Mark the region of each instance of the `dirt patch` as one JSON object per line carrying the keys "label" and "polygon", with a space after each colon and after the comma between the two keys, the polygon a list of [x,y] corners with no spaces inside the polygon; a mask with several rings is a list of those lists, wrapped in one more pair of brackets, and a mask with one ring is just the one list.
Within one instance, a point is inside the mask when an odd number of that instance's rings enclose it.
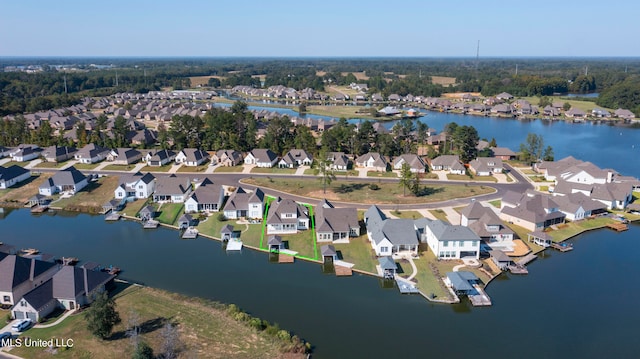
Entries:
{"label": "dirt patch", "polygon": [[341,74],[342,76],[346,76],[350,73],[351,73],[355,76],[357,80],[367,80],[370,78],[365,74],[364,70],[363,72],[342,72]]}
{"label": "dirt patch", "polygon": [[320,199],[324,198],[330,200],[334,200],[338,201],[341,199],[332,191],[328,191],[324,194],[323,191],[314,191],[308,193],[307,196],[315,198],[320,198]]}
{"label": "dirt patch", "polygon": [[434,76],[430,76],[433,84],[438,84],[444,86],[454,86],[456,83],[456,78],[454,77]]}
{"label": "dirt patch", "polygon": [[209,85],[208,84],[209,79],[214,78],[221,80],[225,78],[221,76],[217,76],[211,75],[213,76],[197,76],[189,77],[190,82],[192,87],[205,86]]}
{"label": "dirt patch", "polygon": [[480,97],[481,95],[481,93],[477,92],[457,92],[455,93],[447,93],[442,95],[443,97],[450,98],[455,98],[457,99],[462,98],[463,95],[468,94],[475,97]]}

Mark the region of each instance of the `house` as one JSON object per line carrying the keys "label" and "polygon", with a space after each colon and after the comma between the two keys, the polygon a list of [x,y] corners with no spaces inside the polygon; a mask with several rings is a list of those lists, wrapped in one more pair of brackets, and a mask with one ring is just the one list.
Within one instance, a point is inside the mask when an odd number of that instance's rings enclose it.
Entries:
{"label": "house", "polygon": [[544,107],[543,111],[543,115],[546,116],[551,117],[555,117],[560,116],[560,109],[552,106],[550,105],[548,105]]}
{"label": "house", "polygon": [[86,164],[96,163],[101,161],[105,159],[110,152],[110,150],[99,146],[95,144],[91,143],[86,145],[81,149],[74,154],[74,158],[81,163]]}
{"label": "house", "polygon": [[105,160],[112,162],[117,165],[127,165],[135,163],[142,159],[142,153],[136,149],[128,148],[118,148],[110,151]]}
{"label": "house", "polygon": [[584,112],[583,110],[573,107],[571,109],[565,112],[565,116],[569,118],[580,119],[584,119],[586,116],[585,110]]}
{"label": "house", "polygon": [[511,150],[511,149],[504,147],[491,147],[490,149],[493,157],[500,159],[504,161],[509,160],[514,160],[516,157],[516,153]]}
{"label": "house", "polygon": [[41,155],[45,161],[50,162],[56,163],[65,161],[73,158],[77,150],[75,147],[59,146],[54,145],[54,146],[47,147],[42,151]]}
{"label": "house", "polygon": [[310,228],[310,224],[309,209],[306,207],[290,199],[283,199],[279,198],[270,204],[268,211],[266,224],[267,228],[267,234],[290,234],[297,233],[298,230],[305,230]]}
{"label": "house", "polygon": [[186,166],[194,167],[202,164],[208,160],[210,156],[207,152],[199,149],[189,148],[185,148],[178,153],[175,158],[176,164],[183,164]]}
{"label": "house", "polygon": [[412,255],[417,255],[419,242],[413,219],[387,219],[377,206],[373,205],[365,213],[364,219],[367,230],[367,236],[377,256],[390,256],[397,253],[403,252]]}
{"label": "house", "polygon": [[324,200],[319,203],[315,212],[315,223],[316,237],[318,242],[349,243],[349,237],[356,237],[360,235],[360,225],[358,219],[356,208],[335,208],[328,200]]}
{"label": "house", "polygon": [[385,157],[376,152],[370,152],[360,156],[356,160],[356,166],[360,167],[369,168],[376,171],[387,171],[388,163]]}
{"label": "house", "polygon": [[189,197],[185,203],[185,213],[202,212],[216,212],[220,210],[224,201],[224,190],[222,186],[214,184],[209,178],[205,178],[197,187],[193,193]]}
{"label": "house", "polygon": [[514,98],[511,94],[504,92],[501,93],[495,96],[496,99],[504,101],[512,100]]}
{"label": "house", "polygon": [[477,176],[489,176],[496,173],[502,173],[503,167],[502,160],[498,158],[490,157],[479,157],[474,160],[470,161],[469,167],[473,173]]}
{"label": "house", "polygon": [[347,156],[342,152],[329,152],[327,155],[327,159],[331,162],[330,169],[340,171],[347,171],[349,168],[350,162]]}
{"label": "house", "polygon": [[281,237],[277,235],[272,235],[268,237],[268,241],[267,244],[270,252],[278,252],[281,250],[285,249],[285,247]]}
{"label": "house", "polygon": [[581,192],[574,192],[566,195],[558,195],[553,197],[554,200],[558,205],[559,210],[564,213],[567,219],[573,221],[584,219],[596,214],[606,212],[608,205],[600,201],[592,199],[588,196]]}
{"label": "house", "polygon": [[6,189],[15,185],[30,178],[31,176],[31,171],[20,166],[16,165],[12,165],[8,167],[0,167],[0,189]]}
{"label": "house", "polygon": [[0,284],[0,305],[6,306],[15,304],[24,295],[36,287],[41,285],[52,277],[58,269],[57,264],[38,260],[34,258],[29,259],[13,254],[0,253]]}
{"label": "house", "polygon": [[119,184],[114,191],[114,197],[117,199],[131,198],[140,199],[146,199],[154,193],[155,189],[155,176],[150,173],[143,174],[139,172],[131,175],[124,175],[120,176]]}
{"label": "house", "polygon": [[11,150],[9,148],[2,146],[0,146],[0,158],[7,157],[5,156],[10,156],[10,154]]}
{"label": "house", "polygon": [[[385,116],[392,116],[397,115],[401,113],[401,111],[395,107],[391,106],[387,106],[382,109],[378,111],[379,114]],[[389,98],[390,101],[394,101],[391,99],[392,94]]]}
{"label": "house", "polygon": [[412,173],[426,173],[426,166],[423,160],[418,156],[414,154],[404,154],[395,158],[392,166],[394,170],[401,170],[404,164],[408,164]]}
{"label": "house", "polygon": [[594,108],[593,110],[592,108],[592,116],[596,117],[597,118],[609,118],[611,117],[611,113],[609,111],[602,109],[598,108]]}
{"label": "house", "polygon": [[278,160],[278,156],[274,152],[269,149],[254,149],[246,155],[244,159],[244,163],[248,165],[255,165],[258,167],[271,168],[276,164]]}
{"label": "house", "polygon": [[153,194],[153,198],[154,202],[184,203],[192,189],[191,183],[188,178],[178,177],[174,175],[167,176],[156,178],[156,188]]}
{"label": "house", "polygon": [[425,228],[422,241],[427,243],[429,247],[437,258],[442,259],[460,259],[466,257],[470,257],[478,259],[480,254],[480,242],[481,238],[468,228],[460,225],[451,225],[439,220],[435,220],[428,223]]}
{"label": "house", "polygon": [[39,194],[47,196],[51,196],[56,193],[63,192],[74,194],[81,190],[88,185],[89,178],[83,174],[74,167],[72,166],[57,172],[51,177],[45,180],[44,183],[39,186]]}
{"label": "house", "polygon": [[228,199],[223,209],[224,215],[227,219],[238,219],[244,217],[257,219],[261,219],[263,216],[264,194],[262,190],[258,188],[253,192],[247,192],[242,187],[238,187],[234,193]]}
{"label": "house", "polygon": [[520,226],[532,231],[539,231],[544,229],[553,225],[564,223],[565,218],[565,214],[559,211],[558,205],[550,196],[534,193],[529,193],[521,194],[510,191],[503,196],[501,204],[501,209],[500,218],[506,221]]}
{"label": "house", "polygon": [[635,114],[632,112],[626,109],[624,109],[618,108],[614,113],[615,117],[620,118],[624,120],[631,120],[635,119]]}
{"label": "house", "polygon": [[497,249],[499,248],[509,252],[513,251],[514,247],[513,238],[514,240],[514,231],[507,227],[492,209],[484,206],[475,200],[461,211],[461,225],[468,227],[491,248]]}
{"label": "house", "polygon": [[19,148],[11,152],[11,160],[17,162],[23,162],[30,161],[40,156],[40,152],[36,148],[28,146],[30,147],[25,147]]}
{"label": "house", "polygon": [[212,163],[217,164],[221,166],[235,166],[243,163],[243,157],[241,152],[234,150],[218,150],[212,157]]}
{"label": "house", "polygon": [[165,149],[163,150],[159,150],[154,153],[149,152],[145,158],[148,166],[156,166],[156,167],[165,165],[173,161],[176,156],[175,152]]}
{"label": "house", "polygon": [[459,159],[459,155],[441,155],[431,160],[431,166],[432,170],[438,171],[442,170],[447,171],[452,174],[457,174],[462,175],[466,174],[466,168],[462,164]]}
{"label": "house", "polygon": [[286,155],[282,157],[278,163],[278,167],[283,168],[293,168],[302,165],[310,166],[313,162],[313,158],[307,151],[299,149],[291,149]]}

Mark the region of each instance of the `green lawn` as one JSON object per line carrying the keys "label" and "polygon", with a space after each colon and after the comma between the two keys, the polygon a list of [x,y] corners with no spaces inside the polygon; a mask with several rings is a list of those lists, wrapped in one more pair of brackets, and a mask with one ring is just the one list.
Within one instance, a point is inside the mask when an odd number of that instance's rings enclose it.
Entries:
{"label": "green lawn", "polygon": [[60,207],[67,210],[94,213],[102,212],[102,206],[107,202],[114,198],[114,192],[118,185],[119,179],[117,176],[105,176],[94,182],[89,183],[84,189],[69,198],[65,198],[51,204],[54,207]]}
{"label": "green lawn", "polygon": [[[75,314],[54,327],[41,329],[31,328],[24,334],[34,339],[69,338],[74,339],[74,346],[68,349],[59,348],[55,358],[94,358],[119,359],[132,357],[132,345],[125,335],[126,327],[130,313],[135,312],[139,317],[142,328],[141,338],[153,348],[155,354],[161,354],[161,343],[160,328],[167,322],[172,322],[178,325],[181,341],[185,346],[185,352],[203,358],[273,358],[282,356],[281,347],[284,343],[252,328],[248,324],[235,320],[229,313],[225,305],[197,298],[191,298],[146,287],[130,286],[115,295],[116,308],[122,320],[120,324],[115,326],[111,337],[107,340],[100,340],[92,336],[86,328],[84,313]],[[45,348],[29,347],[25,347],[15,348],[10,353],[26,358],[37,358],[52,357]],[[124,288],[124,284],[118,284],[119,288]]]}
{"label": "green lawn", "polygon": [[[333,244],[337,251],[341,253],[344,261],[355,264],[354,269],[365,271],[377,275],[376,266],[378,262],[372,247],[368,239],[366,234],[365,234],[358,237],[350,239],[350,243],[346,244]],[[324,245],[324,243],[318,243],[318,246]]]}
{"label": "green lawn", "polygon": [[391,178],[398,178],[398,174],[394,172],[386,172],[372,171],[368,171],[367,174],[368,177],[372,177]]}
{"label": "green lawn", "polygon": [[[612,113],[616,110],[602,107],[595,104],[595,102],[577,100],[559,96],[550,96],[549,99],[553,102],[559,102],[563,103],[568,102],[572,106],[580,109],[590,114],[593,109],[597,107],[597,108],[601,108],[607,110]],[[537,105],[540,101],[540,97],[536,96],[532,97],[523,97],[523,99],[527,100],[533,105]]]}
{"label": "green lawn", "polygon": [[491,201],[488,203],[494,206],[494,207],[499,208],[501,207],[501,200],[493,200],[495,201]]}
{"label": "green lawn", "polygon": [[103,170],[118,171],[123,171],[127,172],[133,170],[135,167],[135,165],[125,165],[111,164],[104,167]]}
{"label": "green lawn", "polygon": [[260,247],[260,237],[262,228],[262,224],[239,224],[234,220],[218,221],[218,213],[214,213],[205,219],[207,220],[202,221],[198,224],[197,228],[200,233],[205,234],[220,239],[220,231],[224,225],[229,224],[233,226],[235,231],[241,231],[240,239],[245,244],[258,248]]}
{"label": "green lawn", "polygon": [[[282,242],[288,242],[288,249],[294,251],[298,252],[298,255],[311,259],[315,259],[318,260],[319,252],[319,247],[314,249],[315,233],[311,229],[299,231],[295,234],[281,234]],[[266,248],[266,244],[263,240],[263,247]],[[265,232],[265,239],[269,237]]]}
{"label": "green lawn", "polygon": [[429,212],[433,214],[436,218],[445,222],[445,223],[449,223],[445,212],[439,209],[434,209],[436,210],[429,210]]}
{"label": "green lawn", "polygon": [[78,163],[74,165],[75,168],[79,170],[90,170],[94,169],[100,165],[102,163],[83,164],[85,163]]}
{"label": "green lawn", "polygon": [[35,168],[60,168],[66,165],[67,165],[68,161],[63,161],[65,162],[42,162],[33,167]]}
{"label": "green lawn", "polygon": [[143,199],[139,199],[132,202],[127,203],[123,211],[124,215],[132,217],[136,217],[137,213],[147,204],[147,200]]}
{"label": "green lawn", "polygon": [[158,166],[150,166],[146,165],[148,166],[144,166],[140,171],[144,173],[147,172],[167,172],[171,169],[172,165]]}
{"label": "green lawn", "polygon": [[183,203],[163,203],[158,210],[160,213],[156,219],[160,222],[165,224],[174,225],[178,219],[181,214],[183,213],[184,205]]}
{"label": "green lawn", "polygon": [[496,178],[492,176],[469,176],[465,175],[447,174],[447,178],[450,180],[469,181],[476,181],[493,182],[497,182]]}
{"label": "green lawn", "polygon": [[18,162],[14,161],[10,161],[2,165],[4,167],[9,167],[15,165],[17,165],[21,167],[24,167],[30,163],[31,161]]}
{"label": "green lawn", "polygon": [[534,175],[533,176],[529,176],[530,179],[535,182],[547,182],[543,175]]}
{"label": "green lawn", "polygon": [[560,242],[576,235],[585,231],[589,230],[603,227],[610,223],[616,223],[613,219],[606,217],[597,217],[597,218],[567,223],[563,226],[558,226],[559,230],[554,230],[547,232],[552,237],[555,242]]}
{"label": "green lawn", "polygon": [[[413,259],[417,269],[417,273],[414,279],[419,290],[427,296],[435,295],[435,299],[452,299],[449,292],[440,278],[446,276],[446,272],[436,271],[438,267],[432,266],[433,263],[437,263],[433,254],[429,251],[422,251],[418,259]],[[401,275],[406,276],[410,275],[412,270],[409,263],[400,263],[402,268],[406,273]]]}
{"label": "green lawn", "polygon": [[238,173],[243,171],[244,167],[242,166],[220,166],[215,169],[214,172],[219,173]]}
{"label": "green lawn", "polygon": [[538,173],[533,170],[529,168],[519,168],[517,169],[525,175],[538,175]]}
{"label": "green lawn", "polygon": [[[297,195],[318,198],[328,198],[343,201],[370,204],[426,203],[446,200],[454,198],[462,198],[494,192],[494,189],[487,186],[462,184],[458,185],[448,184],[423,186],[424,194],[418,197],[411,195],[407,192],[407,196],[403,196],[403,190],[397,183],[355,182],[340,180],[333,181],[327,188],[326,197],[322,190],[322,183],[316,178],[271,178],[255,177],[243,180],[244,182],[262,187],[269,188]],[[374,191],[369,188],[369,184],[374,184],[380,188]]]}
{"label": "green lawn", "polygon": [[399,218],[410,219],[416,219],[423,218],[423,216],[417,211],[406,210],[400,211],[395,210],[391,212],[392,215]]}
{"label": "green lawn", "polygon": [[209,166],[209,162],[199,166],[192,166],[194,167],[183,165],[179,168],[178,168],[177,172],[204,172]]}
{"label": "green lawn", "polygon": [[274,167],[272,168],[268,168],[254,167],[251,171],[251,173],[275,174],[295,174],[296,170],[295,168],[278,168]]}

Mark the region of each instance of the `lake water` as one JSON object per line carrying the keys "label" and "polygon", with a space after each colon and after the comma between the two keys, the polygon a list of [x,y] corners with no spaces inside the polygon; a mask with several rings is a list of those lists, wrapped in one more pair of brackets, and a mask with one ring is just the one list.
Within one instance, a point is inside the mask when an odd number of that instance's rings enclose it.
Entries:
{"label": "lake water", "polygon": [[27,209],[9,211],[0,222],[1,239],[18,247],[32,247],[60,256],[71,256],[125,268],[121,277],[171,291],[236,304],[254,315],[275,322],[309,340],[316,348],[314,358],[382,358],[445,357],[450,358],[495,355],[529,358],[579,357],[583,358],[634,357],[640,350],[640,344],[635,338],[640,317],[640,310],[634,309],[640,293],[636,278],[640,277],[640,263],[638,259],[640,226],[633,225],[628,232],[618,233],[602,230],[585,234],[573,240],[575,251],[563,254],[551,251],[530,265],[528,276],[503,275],[489,285],[488,290],[495,306],[487,308],[472,308],[467,302],[457,305],[431,304],[420,296],[400,295],[396,289],[382,289],[377,278],[360,275],[344,279],[322,274],[320,265],[298,261],[292,265],[269,264],[267,254],[246,250],[239,254],[226,254],[218,242],[202,239],[188,241],[180,240],[177,232],[169,229],[143,230],[139,223],[124,221],[108,224],[101,216],[61,213],[33,217]]}

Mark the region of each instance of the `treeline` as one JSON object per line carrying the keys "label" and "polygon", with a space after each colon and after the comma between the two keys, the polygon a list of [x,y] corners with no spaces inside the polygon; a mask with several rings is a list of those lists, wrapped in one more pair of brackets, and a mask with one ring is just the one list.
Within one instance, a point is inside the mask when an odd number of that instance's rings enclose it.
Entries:
{"label": "treeline", "polygon": [[640,117],[640,77],[632,77],[622,82],[612,86],[600,94],[596,102],[599,106],[616,109],[621,108],[628,109],[635,113],[636,116]]}

